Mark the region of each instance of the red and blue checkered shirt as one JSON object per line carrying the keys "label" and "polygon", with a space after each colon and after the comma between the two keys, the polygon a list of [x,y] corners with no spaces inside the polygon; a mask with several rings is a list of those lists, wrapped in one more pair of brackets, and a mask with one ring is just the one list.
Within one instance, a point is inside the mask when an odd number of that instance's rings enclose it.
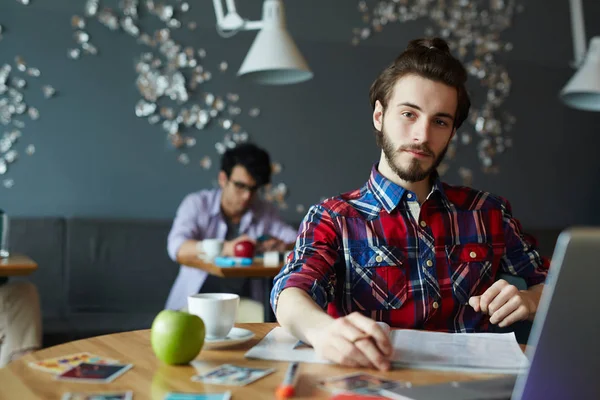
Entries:
{"label": "red and blue checkered shirt", "polygon": [[410,210],[410,202],[418,201],[416,195],[382,176],[374,165],[368,182],[362,188],[327,200],[310,208],[301,225],[295,247],[285,266],[275,279],[270,302],[276,311],[279,294],[287,288],[294,287],[306,291],[316,303],[333,316],[345,315],[357,311],[378,321],[383,321],[394,327],[453,332],[473,332],[488,330],[489,318],[468,306],[470,296],[480,295],[498,279],[498,274],[502,272],[523,278],[529,286],[544,283],[550,263],[536,251],[534,239],[524,234],[519,223],[512,215],[509,203],[501,197],[469,188],[450,186],[435,178],[431,194],[423,201],[417,221]]}

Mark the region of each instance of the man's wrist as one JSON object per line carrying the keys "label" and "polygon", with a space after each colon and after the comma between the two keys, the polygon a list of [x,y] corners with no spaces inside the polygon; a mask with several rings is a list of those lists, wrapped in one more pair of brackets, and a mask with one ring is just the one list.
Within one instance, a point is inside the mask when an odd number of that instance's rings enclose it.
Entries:
{"label": "man's wrist", "polygon": [[221,251],[221,255],[226,256],[231,256],[233,255],[233,251],[231,248],[232,241],[224,241],[223,246]]}
{"label": "man's wrist", "polygon": [[311,322],[311,326],[305,329],[302,335],[307,339],[310,344],[314,346],[314,343],[322,333],[329,325],[335,321],[331,316],[326,314],[317,316],[317,320]]}
{"label": "man's wrist", "polygon": [[307,339],[308,343],[314,347],[314,343],[316,342],[318,337],[320,333],[326,327],[310,327],[312,328],[308,328],[303,332],[303,336]]}
{"label": "man's wrist", "polygon": [[521,290],[521,294],[524,300],[524,302],[527,308],[529,313],[528,312],[527,320],[532,321],[534,320],[537,310],[539,301],[539,296],[537,293],[526,290]]}

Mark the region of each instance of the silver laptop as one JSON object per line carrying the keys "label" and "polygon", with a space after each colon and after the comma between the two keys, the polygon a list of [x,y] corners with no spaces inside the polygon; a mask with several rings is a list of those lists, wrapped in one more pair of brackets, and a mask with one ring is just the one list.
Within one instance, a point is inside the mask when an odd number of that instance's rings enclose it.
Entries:
{"label": "silver laptop", "polygon": [[600,228],[572,228],[561,233],[556,244],[547,281],[529,339],[527,355],[531,362],[528,372],[518,377],[512,400],[600,399],[600,302],[596,302],[600,284]]}
{"label": "silver laptop", "polygon": [[571,228],[561,233],[557,241],[551,263],[550,271],[528,342],[527,353],[530,364],[528,371],[520,376],[508,376],[497,379],[423,386],[394,390],[392,398],[420,400],[444,399],[449,400],[600,400],[600,301],[596,303],[596,290],[600,291],[600,228]]}

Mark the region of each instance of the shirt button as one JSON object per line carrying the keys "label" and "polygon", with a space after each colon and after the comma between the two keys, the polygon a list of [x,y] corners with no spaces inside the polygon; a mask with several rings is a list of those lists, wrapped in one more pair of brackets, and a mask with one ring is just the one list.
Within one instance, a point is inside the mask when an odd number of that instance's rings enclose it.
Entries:
{"label": "shirt button", "polygon": [[474,258],[478,255],[473,251],[471,251],[469,255],[470,255],[471,258]]}
{"label": "shirt button", "polygon": [[439,307],[439,306],[438,302],[434,302],[432,305],[432,306],[434,309],[438,309]]}
{"label": "shirt button", "polygon": [[412,194],[408,193],[410,194],[407,194],[407,198],[409,199],[412,199],[413,195],[412,197]]}
{"label": "shirt button", "polygon": [[376,262],[377,262],[379,263],[383,261],[383,260],[382,256],[378,255],[376,257]]}
{"label": "shirt button", "polygon": [[425,221],[421,221],[420,224],[421,227],[425,228],[427,225]]}
{"label": "shirt button", "polygon": [[429,267],[433,266],[433,264],[432,260],[427,260],[426,263],[427,266]]}

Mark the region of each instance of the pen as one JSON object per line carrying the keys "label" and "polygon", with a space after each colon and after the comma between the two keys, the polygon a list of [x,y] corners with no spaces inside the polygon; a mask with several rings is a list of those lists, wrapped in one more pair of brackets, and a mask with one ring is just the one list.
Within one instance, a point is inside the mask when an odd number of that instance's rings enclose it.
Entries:
{"label": "pen", "polygon": [[280,400],[289,398],[294,396],[295,390],[295,385],[298,377],[297,370],[298,372],[299,362],[291,362],[287,370],[283,381],[278,387],[276,391],[276,398]]}

